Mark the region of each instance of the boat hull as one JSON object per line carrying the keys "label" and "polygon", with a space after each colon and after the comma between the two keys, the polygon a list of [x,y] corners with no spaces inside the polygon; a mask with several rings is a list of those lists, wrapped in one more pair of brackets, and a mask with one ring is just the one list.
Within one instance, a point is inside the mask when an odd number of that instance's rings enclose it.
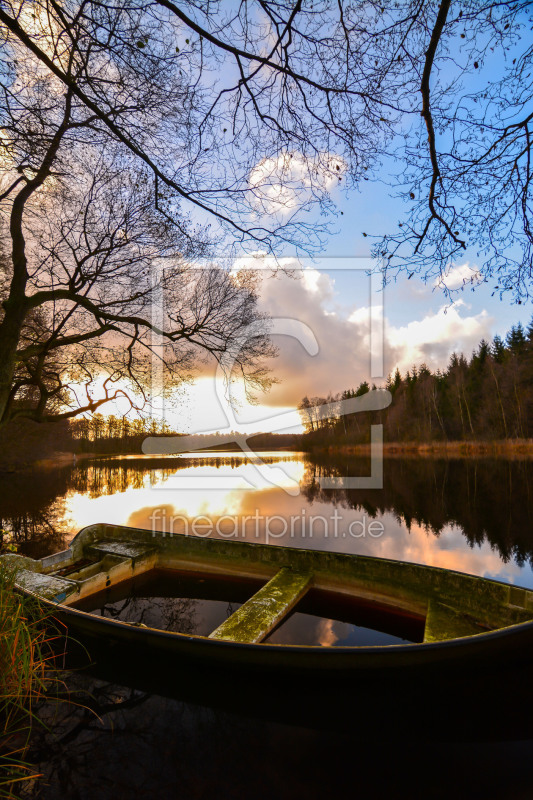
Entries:
{"label": "boat hull", "polygon": [[[321,589],[354,595],[382,606],[397,606],[406,613],[425,614],[437,600],[463,607],[465,619],[483,616],[493,624],[504,621],[504,626],[481,633],[421,643],[370,647],[330,647],[251,643],[176,633],[93,615],[66,602],[40,598],[51,614],[68,632],[68,666],[87,667],[100,678],[197,703],[301,725],[350,730],[359,740],[397,737],[451,739],[503,739],[533,736],[533,692],[530,678],[533,665],[533,594],[527,590],[444,570],[379,559],[274,546],[183,537],[150,541],[151,532],[105,525],[87,527],[73,540],[70,550],[41,561],[42,573],[58,575],[58,566],[75,564],[89,553],[101,559],[97,568],[88,565],[64,580],[71,580],[80,596],[110,584],[114,575],[124,581],[156,563],[170,569],[201,570],[270,580],[281,569],[307,570]],[[354,733],[356,720],[363,726]]]}
{"label": "boat hull", "polygon": [[141,629],[138,635],[95,618],[62,610],[56,616],[68,626],[70,642],[67,666],[86,671],[89,677],[194,704],[272,722],[347,733],[357,742],[408,739],[414,741],[501,741],[533,738],[532,631],[511,632],[496,641],[488,637],[474,648],[470,643],[415,646],[409,653],[337,653],[331,647],[318,654],[282,646],[269,647],[268,660],[257,653],[258,646],[233,646],[225,642],[173,639]]}

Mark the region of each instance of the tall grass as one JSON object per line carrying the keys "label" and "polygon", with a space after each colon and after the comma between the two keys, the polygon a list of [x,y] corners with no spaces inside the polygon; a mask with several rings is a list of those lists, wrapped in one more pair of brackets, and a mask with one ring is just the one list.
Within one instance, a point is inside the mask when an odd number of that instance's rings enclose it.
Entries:
{"label": "tall grass", "polygon": [[20,797],[24,782],[33,781],[40,776],[26,760],[31,740],[32,728],[40,722],[35,712],[37,703],[50,691],[50,686],[58,680],[55,670],[58,634],[54,631],[49,613],[42,607],[37,599],[15,592],[16,571],[11,564],[0,559],[0,791],[0,799]]}

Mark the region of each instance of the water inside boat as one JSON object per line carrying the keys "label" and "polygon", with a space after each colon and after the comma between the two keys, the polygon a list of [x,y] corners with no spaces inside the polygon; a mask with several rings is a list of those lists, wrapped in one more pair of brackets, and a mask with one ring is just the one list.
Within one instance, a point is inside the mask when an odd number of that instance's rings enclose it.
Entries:
{"label": "water inside boat", "polygon": [[[96,615],[154,628],[192,635],[208,636],[264,585],[264,581],[244,578],[156,569],[86,597],[72,604],[76,608]],[[346,646],[390,645],[424,641],[424,618],[400,611],[393,612],[365,603],[359,599],[312,588],[300,601],[295,609],[263,640],[271,644]]]}

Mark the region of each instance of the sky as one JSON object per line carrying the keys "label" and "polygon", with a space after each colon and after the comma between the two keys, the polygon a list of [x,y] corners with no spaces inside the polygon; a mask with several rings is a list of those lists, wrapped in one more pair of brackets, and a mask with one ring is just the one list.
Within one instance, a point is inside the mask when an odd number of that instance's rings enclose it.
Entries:
{"label": "sky", "polygon": [[[356,387],[365,379],[383,387],[387,376],[398,367],[403,374],[414,365],[427,364],[432,370],[445,368],[453,351],[469,356],[483,338],[490,340],[497,334],[503,337],[511,327],[519,322],[527,327],[533,314],[532,304],[515,305],[493,293],[492,285],[478,283],[476,261],[466,259],[451,266],[446,281],[449,289],[458,289],[452,301],[437,282],[425,283],[415,275],[409,281],[406,274],[373,293],[366,269],[370,266],[368,238],[362,235],[366,231],[378,233],[404,210],[400,201],[391,198],[384,184],[372,184],[366,191],[336,198],[343,215],[337,219],[337,231],[327,241],[323,253],[314,259],[287,258],[281,263],[292,272],[273,275],[269,269],[261,273],[260,308],[273,317],[275,330],[280,320],[293,319],[302,328],[298,336],[273,335],[279,354],[271,363],[273,373],[279,380],[268,393],[261,394],[257,406],[247,404],[237,386],[238,407],[233,412],[226,401],[221,380],[216,381],[214,365],[210,365],[194,385],[184,391],[175,408],[167,408],[168,423],[182,431],[194,433],[229,430],[254,432],[272,429],[271,418],[296,407],[304,396],[325,396]],[[382,307],[384,326],[382,375],[371,374],[369,333],[371,306]],[[257,266],[258,260],[243,256],[234,267]],[[461,291],[464,278],[473,280],[474,291],[470,285]],[[311,354],[308,340],[314,336],[317,345]]]}
{"label": "sky", "polygon": [[[395,197],[386,181],[402,166],[384,158],[372,180],[364,181],[358,190],[346,190],[340,181],[345,165],[338,154],[328,151],[320,161],[319,173],[339,212],[331,222],[332,231],[314,259],[299,259],[285,251],[281,263],[290,272],[263,270],[258,307],[272,318],[273,340],[280,354],[269,364],[277,382],[252,405],[246,401],[241,385],[233,386],[234,407],[228,402],[228,392],[214,362],[202,366],[193,385],[184,387],[163,410],[166,421],[176,431],[191,433],[285,430],[283,415],[292,413],[304,396],[323,397],[357,387],[364,379],[381,387],[397,367],[403,374],[414,365],[425,364],[433,370],[445,369],[453,352],[463,352],[468,358],[482,339],[490,340],[497,334],[504,337],[513,324],[529,324],[533,309],[530,302],[519,306],[493,292],[493,284],[479,284],[477,256],[467,250],[464,259],[450,265],[445,281],[449,290],[459,290],[465,281],[469,284],[449,297],[440,283],[423,281],[415,275],[409,281],[405,273],[382,288],[372,285],[366,270],[374,266],[369,259],[373,238],[394,230],[407,211],[403,200]],[[259,160],[249,175],[249,184],[258,190],[258,214],[275,215],[293,211],[298,199],[306,199],[306,165],[297,152]],[[469,92],[498,75],[500,53],[483,60],[477,72],[470,71],[467,85]],[[371,346],[376,347],[375,330],[383,319],[382,368],[371,367]],[[235,79],[227,62],[205,80],[224,83]],[[258,260],[244,255],[228,268],[258,267]],[[455,61],[468,63],[468,56],[459,40]],[[293,188],[277,185],[276,176],[284,172]],[[440,64],[445,73],[452,61],[443,58]],[[413,116],[419,121],[418,100],[413,104]],[[438,130],[442,142],[449,133]],[[302,188],[294,188],[301,178]]]}
{"label": "sky", "polygon": [[[402,167],[384,157],[377,173],[357,189],[345,190],[339,180],[344,174],[345,163],[336,152],[321,153],[317,174],[334,201],[338,214],[331,222],[332,232],[324,241],[322,250],[314,259],[298,259],[286,251],[280,263],[291,272],[263,270],[259,296],[259,308],[272,318],[272,334],[279,353],[269,366],[277,382],[252,405],[247,402],[241,386],[234,386],[234,408],[228,401],[228,392],[214,362],[202,366],[194,385],[184,387],[164,410],[166,421],[176,431],[194,433],[237,430],[244,432],[285,429],[283,415],[292,413],[304,396],[323,397],[357,387],[364,379],[381,387],[397,367],[402,372],[424,363],[433,370],[445,369],[452,352],[463,352],[468,358],[481,340],[505,335],[512,325],[521,322],[526,327],[532,318],[532,302],[519,306],[493,292],[492,283],[478,285],[476,256],[467,251],[463,260],[450,265],[446,280],[448,289],[459,289],[465,280],[471,284],[454,294],[452,301],[439,283],[425,283],[415,275],[409,281],[404,273],[383,288],[372,285],[366,270],[375,266],[369,259],[372,238],[393,231],[406,212],[404,201],[394,197],[386,181]],[[308,166],[300,153],[282,153],[258,161],[248,176],[249,184],[258,190],[259,215],[290,214],[310,189],[304,184]],[[469,92],[499,74],[498,52],[467,77]],[[383,320],[383,341],[379,345],[383,367],[371,367],[371,347],[376,347],[375,326]],[[235,81],[234,68],[225,63],[204,80],[230,82]],[[244,255],[229,268],[258,267],[258,260]],[[276,184],[276,175],[287,175],[292,189]],[[460,44],[453,58],[469,61]],[[121,413],[120,407],[106,406],[106,413]],[[450,60],[442,59],[443,70],[452,69]],[[413,114],[418,118],[417,104],[413,104]],[[437,135],[445,138],[449,133],[437,131]]]}
{"label": "sky", "polygon": [[[454,292],[452,300],[437,281],[425,283],[415,274],[409,281],[405,273],[383,287],[371,283],[367,270],[376,265],[370,258],[370,234],[381,234],[406,212],[401,200],[393,198],[384,182],[366,183],[361,192],[338,193],[334,198],[341,214],[333,222],[336,229],[325,241],[322,253],[313,258],[284,257],[278,261],[284,269],[274,272],[272,260],[245,255],[230,263],[222,257],[220,261],[229,269],[260,268],[259,309],[272,317],[272,337],[279,354],[267,364],[277,381],[269,391],[258,395],[255,406],[247,402],[241,384],[232,385],[230,404],[228,389],[213,360],[201,366],[193,385],[184,385],[164,407],[155,406],[154,416],[163,418],[173,430],[185,433],[238,432],[301,432],[301,424],[294,425],[294,412],[303,397],[326,397],[358,386],[364,379],[381,387],[397,367],[403,373],[424,363],[433,370],[445,369],[453,352],[463,352],[468,358],[482,339],[490,340],[497,334],[504,338],[511,326],[520,322],[526,327],[532,319],[533,304],[516,305],[494,293],[492,284],[478,283],[476,259],[468,258],[450,266],[445,283]],[[383,318],[382,368],[377,372],[371,368],[371,317],[379,322]],[[127,403],[107,404],[103,413],[125,413],[129,407]],[[473,283],[460,290],[465,279]]]}

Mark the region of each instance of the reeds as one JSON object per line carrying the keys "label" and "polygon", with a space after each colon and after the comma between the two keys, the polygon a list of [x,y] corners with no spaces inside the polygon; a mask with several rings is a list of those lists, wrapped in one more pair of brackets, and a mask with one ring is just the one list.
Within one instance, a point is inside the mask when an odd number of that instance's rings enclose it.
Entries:
{"label": "reeds", "polygon": [[57,650],[55,646],[60,634],[55,631],[49,613],[44,610],[37,599],[15,592],[16,568],[0,559],[0,792],[0,798],[18,798],[23,790],[22,783],[35,780],[39,775],[26,760],[31,740],[32,729],[35,724],[41,724],[35,712],[37,703],[49,693],[51,684],[58,682],[57,674],[54,669]]}
{"label": "reeds", "polygon": [[[418,441],[404,442],[386,442],[383,446],[383,456],[390,457],[468,458],[501,458],[517,460],[530,459],[533,455],[533,439],[504,439],[503,440],[457,441],[440,441],[422,442]],[[364,456],[371,455],[371,444],[358,444],[350,445],[340,444],[330,445],[326,448],[315,448],[315,450],[325,449],[330,454]]]}

